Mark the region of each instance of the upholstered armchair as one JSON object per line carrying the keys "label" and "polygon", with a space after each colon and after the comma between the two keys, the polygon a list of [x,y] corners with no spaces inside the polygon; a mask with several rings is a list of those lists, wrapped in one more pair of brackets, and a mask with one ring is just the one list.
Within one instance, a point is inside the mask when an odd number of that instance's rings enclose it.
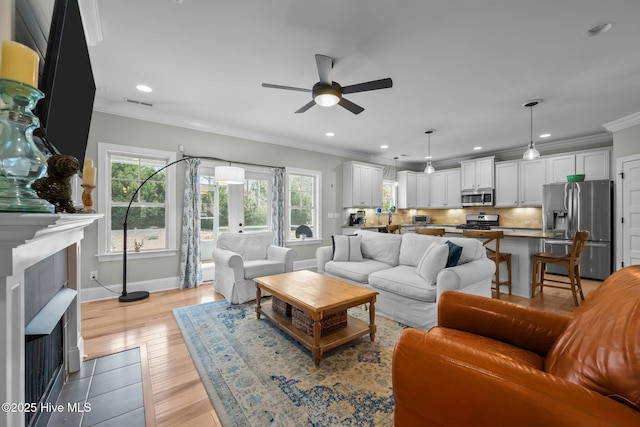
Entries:
{"label": "upholstered armchair", "polygon": [[215,264],[215,291],[220,293],[232,304],[238,304],[254,300],[256,296],[256,287],[253,278],[293,271],[293,263],[296,257],[296,252],[292,249],[273,245],[273,232],[245,233],[223,233],[219,236],[216,247],[213,251],[213,257]]}

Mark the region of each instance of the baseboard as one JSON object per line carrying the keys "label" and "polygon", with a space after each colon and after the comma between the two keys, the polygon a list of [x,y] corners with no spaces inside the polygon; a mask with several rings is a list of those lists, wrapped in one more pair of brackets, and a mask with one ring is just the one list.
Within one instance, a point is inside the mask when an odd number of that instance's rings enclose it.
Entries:
{"label": "baseboard", "polygon": [[[127,283],[127,292],[142,291],[154,292],[180,288],[179,287],[179,277],[169,277],[164,278]],[[121,295],[122,289],[122,284],[108,285],[107,288],[115,292],[110,292],[102,287],[83,288],[80,294],[82,303],[87,302],[115,298]]]}
{"label": "baseboard", "polygon": [[294,271],[303,270],[310,270],[315,271],[317,268],[317,263],[315,258],[311,259],[309,259],[297,261],[294,261]]}

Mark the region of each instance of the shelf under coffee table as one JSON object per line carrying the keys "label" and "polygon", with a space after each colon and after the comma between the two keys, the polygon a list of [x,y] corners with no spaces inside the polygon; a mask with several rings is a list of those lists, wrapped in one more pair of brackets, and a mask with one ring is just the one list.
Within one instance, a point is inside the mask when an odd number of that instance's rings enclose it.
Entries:
{"label": "shelf under coffee table", "polygon": [[[322,354],[328,350],[353,340],[368,333],[372,342],[375,338],[376,329],[375,320],[375,304],[377,292],[306,270],[292,272],[255,278],[256,285],[256,314],[258,319],[263,316],[312,352],[315,365],[319,365]],[[262,289],[288,304],[300,310],[313,321],[313,335],[309,335],[293,324],[292,318],[274,310],[271,304],[261,305]],[[369,323],[348,315],[346,325],[323,334],[321,328],[322,319],[353,307],[369,303]]]}

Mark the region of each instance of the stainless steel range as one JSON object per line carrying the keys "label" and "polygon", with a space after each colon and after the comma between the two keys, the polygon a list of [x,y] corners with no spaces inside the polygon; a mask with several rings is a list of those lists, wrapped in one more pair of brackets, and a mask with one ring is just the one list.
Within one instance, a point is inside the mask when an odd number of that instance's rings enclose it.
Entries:
{"label": "stainless steel range", "polygon": [[470,214],[466,216],[466,223],[456,226],[456,228],[461,229],[490,230],[492,226],[495,227],[499,225],[499,214]]}

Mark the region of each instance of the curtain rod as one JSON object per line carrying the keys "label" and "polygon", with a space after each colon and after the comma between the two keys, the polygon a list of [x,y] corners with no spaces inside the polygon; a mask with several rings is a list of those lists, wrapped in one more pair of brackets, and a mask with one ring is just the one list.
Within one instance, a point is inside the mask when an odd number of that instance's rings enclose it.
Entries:
{"label": "curtain rod", "polygon": [[261,164],[244,162],[232,161],[220,158],[213,157],[207,156],[196,156],[185,154],[183,152],[182,157],[185,158],[197,158],[209,160],[220,161],[228,163],[232,163],[250,166],[266,167],[271,168],[284,168],[284,166],[277,166]]}

